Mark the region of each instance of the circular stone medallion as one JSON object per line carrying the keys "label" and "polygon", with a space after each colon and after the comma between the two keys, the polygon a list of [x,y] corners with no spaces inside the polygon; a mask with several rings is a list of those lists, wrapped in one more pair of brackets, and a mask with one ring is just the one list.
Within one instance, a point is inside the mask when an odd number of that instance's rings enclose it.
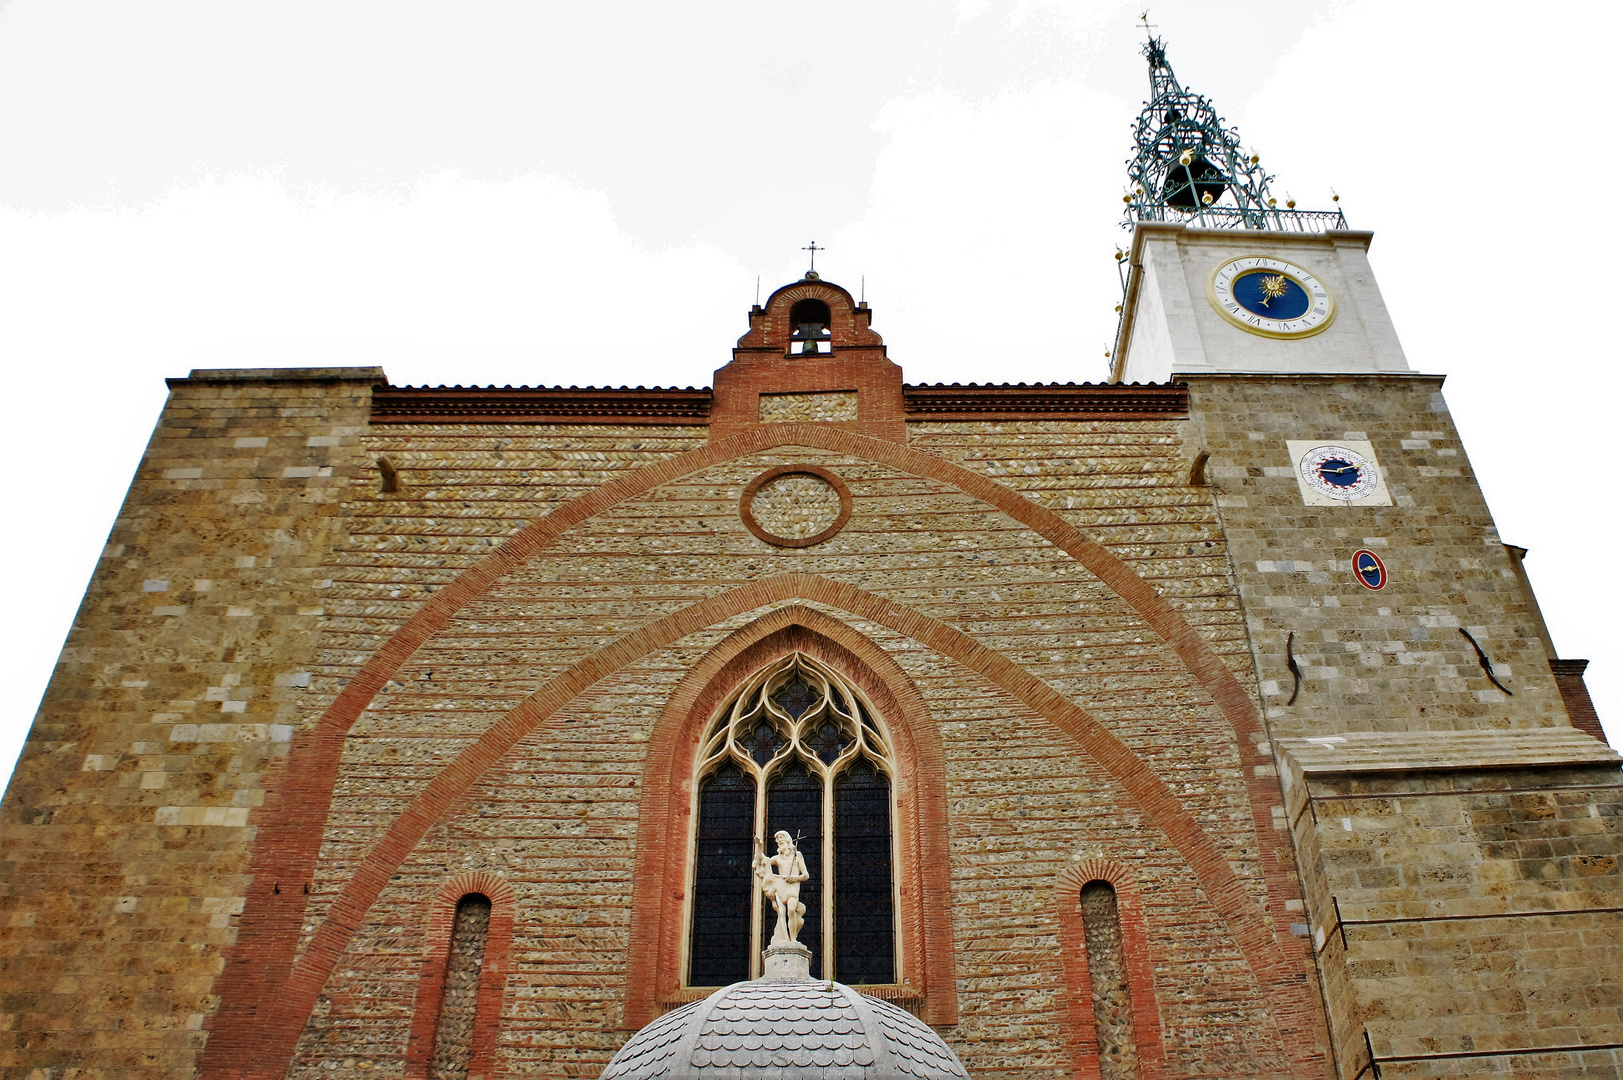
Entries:
{"label": "circular stone medallion", "polygon": [[843,528],[850,516],[851,497],[844,483],[834,474],[815,465],[775,466],[754,479],[746,488],[740,501],[740,512],[744,524],[761,540],[780,547],[808,547],[830,539]]}

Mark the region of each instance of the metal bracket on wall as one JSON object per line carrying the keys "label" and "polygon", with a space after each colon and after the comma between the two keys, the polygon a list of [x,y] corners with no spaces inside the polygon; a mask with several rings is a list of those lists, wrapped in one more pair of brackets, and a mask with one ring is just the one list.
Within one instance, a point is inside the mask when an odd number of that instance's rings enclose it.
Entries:
{"label": "metal bracket on wall", "polygon": [[1331,932],[1326,934],[1324,945],[1318,949],[1316,955],[1321,954],[1333,939],[1333,935],[1338,933],[1345,953],[1349,947],[1345,930],[1345,923],[1339,909],[1339,903],[1337,898],[1333,895],[1331,899],[1336,922]]}
{"label": "metal bracket on wall", "polygon": [[1480,666],[1492,684],[1508,696],[1513,696],[1512,692],[1499,681],[1495,675],[1490,660],[1482,648],[1471,634],[1463,627],[1459,627],[1459,632],[1472,646],[1477,656]]}
{"label": "metal bracket on wall", "polygon": [[1206,467],[1210,457],[1209,451],[1201,450],[1192,461],[1189,476],[1189,486],[1206,486]]}
{"label": "metal bracket on wall", "polygon": [[1287,638],[1287,666],[1292,675],[1294,680],[1292,693],[1286,704],[1293,705],[1297,699],[1301,685],[1301,672],[1293,653],[1294,631],[1290,631]]}
{"label": "metal bracket on wall", "polygon": [[1347,936],[1347,928],[1398,926],[1444,922],[1462,922],[1495,921],[1531,918],[1559,918],[1596,915],[1623,915],[1623,906],[1557,909],[1453,915],[1416,916],[1347,920],[1340,914],[1338,898],[1331,896],[1336,923],[1326,934],[1325,943],[1316,950],[1316,954],[1322,954],[1338,932],[1344,951],[1350,948]]}
{"label": "metal bracket on wall", "polygon": [[[1623,1043],[1572,1044],[1543,1047],[1531,1047],[1483,1051],[1465,1051],[1381,1057],[1375,1057],[1371,1050],[1369,1063],[1351,1080],[1358,1080],[1373,1068],[1375,1080],[1381,1080],[1383,1063],[1400,1064],[1523,1056],[1542,1056],[1596,1052],[1610,1053],[1623,1048]],[[1366,1049],[1372,1048],[1366,1028],[1365,1033]]]}
{"label": "metal bracket on wall", "polygon": [[1357,1080],[1372,1069],[1376,1080],[1380,1080],[1381,1076],[1380,1066],[1373,1052],[1372,1042],[1366,1026],[1363,1032],[1367,1056],[1367,1064],[1354,1076],[1353,1080]]}

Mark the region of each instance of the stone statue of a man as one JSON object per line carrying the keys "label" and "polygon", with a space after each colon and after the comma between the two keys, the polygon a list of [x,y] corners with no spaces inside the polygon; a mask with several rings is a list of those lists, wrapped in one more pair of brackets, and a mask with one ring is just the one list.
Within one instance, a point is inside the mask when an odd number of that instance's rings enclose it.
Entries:
{"label": "stone statue of a man", "polygon": [[754,870],[764,895],[770,900],[778,916],[771,942],[773,946],[797,942],[806,908],[799,898],[800,884],[809,878],[805,861],[788,832],[780,830],[774,836],[778,853],[770,858],[764,856],[760,837],[755,840]]}

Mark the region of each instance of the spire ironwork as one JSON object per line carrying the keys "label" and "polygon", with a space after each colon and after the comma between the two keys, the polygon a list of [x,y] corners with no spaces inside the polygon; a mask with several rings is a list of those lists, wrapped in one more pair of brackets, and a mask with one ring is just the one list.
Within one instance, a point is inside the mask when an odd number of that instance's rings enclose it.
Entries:
{"label": "spire ironwork", "polygon": [[1167,221],[1194,224],[1200,227],[1311,232],[1347,228],[1341,210],[1299,212],[1290,198],[1282,208],[1268,186],[1274,178],[1261,167],[1259,155],[1242,150],[1238,130],[1227,125],[1207,98],[1183,88],[1166,57],[1164,41],[1151,35],[1143,47],[1150,68],[1151,96],[1135,125],[1135,155],[1127,161],[1129,180],[1125,228],[1141,221]]}

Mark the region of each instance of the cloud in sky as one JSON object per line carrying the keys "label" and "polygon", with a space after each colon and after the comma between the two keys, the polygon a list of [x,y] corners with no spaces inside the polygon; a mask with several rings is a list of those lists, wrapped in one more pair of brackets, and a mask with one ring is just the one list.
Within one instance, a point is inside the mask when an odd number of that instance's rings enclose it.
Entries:
{"label": "cloud in sky", "polygon": [[[1128,4],[962,2],[887,4],[10,4],[0,15],[0,340],[17,409],[4,432],[19,528],[7,533],[16,608],[30,617],[7,632],[8,709],[0,724],[0,762],[17,747],[163,397],[162,379],[199,367],[380,363],[397,383],[705,384],[742,330],[759,274],[763,293],[804,271],[802,246],[815,236],[826,276],[856,290],[865,276],[879,329],[910,380],[1099,380],[1115,323],[1117,222],[1131,123],[1148,86]],[[1603,541],[1615,512],[1600,462],[1609,461],[1617,348],[1601,316],[1616,270],[1592,239],[1598,209],[1559,194],[1618,171],[1619,149],[1593,131],[1585,103],[1609,98],[1602,65],[1574,62],[1571,22],[1596,41],[1618,39],[1613,7],[1583,4],[1559,27],[1531,23],[1510,6],[1449,4],[1159,3],[1153,14],[1184,82],[1213,98],[1305,205],[1322,205],[1335,185],[1355,226],[1379,229],[1372,257],[1414,367],[1451,374],[1447,392],[1506,539],[1523,543],[1558,645],[1597,660],[1590,677],[1603,717],[1623,722],[1622,640],[1603,614],[1620,600]],[[1553,177],[1550,163],[1574,160],[1582,176]]]}

